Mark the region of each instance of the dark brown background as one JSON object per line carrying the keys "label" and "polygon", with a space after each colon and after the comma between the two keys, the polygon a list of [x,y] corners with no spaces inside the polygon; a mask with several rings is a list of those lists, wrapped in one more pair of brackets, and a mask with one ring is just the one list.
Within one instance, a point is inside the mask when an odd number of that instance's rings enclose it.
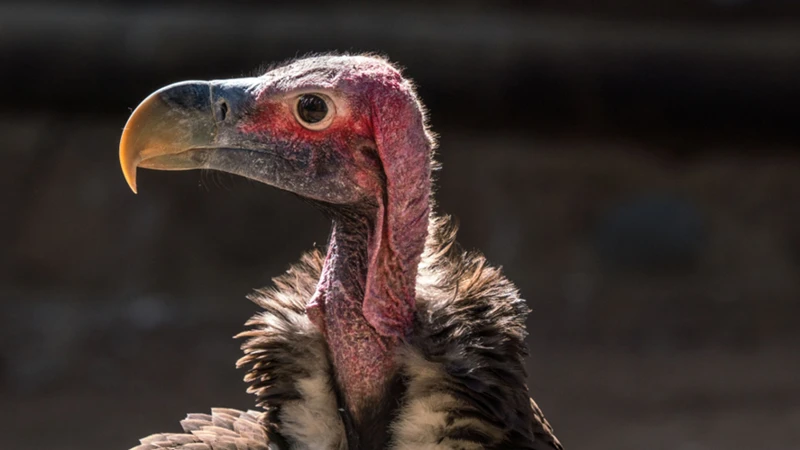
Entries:
{"label": "dark brown background", "polygon": [[307,248],[326,239],[327,225],[319,213],[288,195],[254,183],[214,173],[141,173],[138,197],[128,192],[117,164],[118,137],[131,108],[157,87],[179,80],[233,77],[252,73],[259,65],[312,51],[378,51],[401,63],[418,83],[440,138],[439,208],[459,218],[463,245],[481,249],[516,282],[532,306],[530,378],[533,391],[568,449],[625,450],[795,449],[800,438],[800,143],[800,5],[787,0],[588,1],[389,2],[381,6],[306,2],[121,1],[13,1],[0,4],[0,181],[0,449],[126,449],[147,433],[175,430],[186,412],[206,412],[210,406],[250,407],[253,402],[233,365],[240,352],[231,338],[255,309],[243,296],[281,272]]}

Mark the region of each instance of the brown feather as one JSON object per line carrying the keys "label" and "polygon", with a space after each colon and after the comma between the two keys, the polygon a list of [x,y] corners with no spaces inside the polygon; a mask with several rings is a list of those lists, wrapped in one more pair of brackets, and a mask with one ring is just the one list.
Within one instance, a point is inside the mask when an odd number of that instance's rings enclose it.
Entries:
{"label": "brown feather", "polygon": [[[415,330],[399,357],[406,386],[392,425],[392,448],[399,450],[418,448],[508,448],[538,450],[562,450],[561,445],[537,404],[529,397],[524,366],[527,306],[514,285],[477,253],[463,251],[455,241],[456,228],[448,218],[432,218],[430,236],[419,268]],[[249,298],[264,310],[246,323],[250,328],[237,336],[246,340],[242,347],[245,355],[236,364],[248,370],[245,378],[263,414],[216,408],[209,414],[191,414],[181,423],[186,434],[157,434],[144,439],[134,450],[262,450],[271,442],[280,447],[346,449],[345,425],[340,417],[326,344],[322,335],[305,314],[305,304],[314,292],[323,262],[322,254],[315,250],[303,256],[300,261],[274,280],[274,287],[259,290]]]}
{"label": "brown feather", "polygon": [[[404,414],[418,407],[442,416],[444,423],[428,440],[462,446],[471,443],[483,448],[562,449],[541,411],[529,397],[523,360],[527,356],[525,321],[529,309],[514,285],[477,253],[463,251],[455,242],[456,229],[448,218],[432,218],[430,235],[419,269],[415,331],[399,358],[408,386],[397,412],[398,420],[393,424],[395,448],[404,448],[397,437],[405,430],[418,430],[420,424],[405,421]],[[296,416],[307,405],[326,397],[331,406],[336,403],[325,341],[305,315],[305,305],[315,289],[323,261],[322,253],[313,251],[275,280],[275,288],[258,291],[251,299],[265,310],[247,323],[251,328],[238,336],[248,339],[243,346],[245,355],[237,365],[248,368],[247,380],[259,406],[266,408],[265,425],[272,434],[295,444],[312,444],[285,431],[285,423],[311,425],[302,418],[286,413],[287,405],[293,406]],[[316,408],[329,424],[327,428],[341,430],[343,426],[337,412],[329,408],[327,413]],[[315,393],[300,388],[303,380],[325,380]],[[320,439],[311,432],[304,439]],[[337,445],[346,445],[336,438]]]}
{"label": "brown feather", "polygon": [[260,413],[253,411],[244,412],[230,409],[220,409],[212,409],[212,414],[190,414],[181,423],[185,433],[154,434],[141,440],[141,444],[131,450],[267,450],[269,443],[264,427],[259,423]]}

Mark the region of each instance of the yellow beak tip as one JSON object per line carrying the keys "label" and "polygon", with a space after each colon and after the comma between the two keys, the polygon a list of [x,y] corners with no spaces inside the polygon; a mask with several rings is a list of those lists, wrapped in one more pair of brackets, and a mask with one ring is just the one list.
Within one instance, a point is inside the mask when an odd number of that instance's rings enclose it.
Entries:
{"label": "yellow beak tip", "polygon": [[138,194],[138,190],[137,185],[135,179],[128,179],[128,185],[133,193],[136,194]]}
{"label": "yellow beak tip", "polygon": [[138,193],[136,179],[136,165],[131,166],[127,166],[123,165],[123,174],[126,181],[129,187],[135,195]]}

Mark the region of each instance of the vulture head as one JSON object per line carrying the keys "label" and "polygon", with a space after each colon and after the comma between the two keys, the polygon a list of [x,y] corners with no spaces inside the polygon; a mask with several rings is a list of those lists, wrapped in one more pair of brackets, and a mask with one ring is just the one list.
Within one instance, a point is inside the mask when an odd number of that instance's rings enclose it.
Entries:
{"label": "vulture head", "polygon": [[137,168],[164,170],[211,169],[235,174],[291,192],[312,201],[330,215],[333,225],[327,255],[316,291],[306,306],[307,314],[325,338],[330,351],[335,380],[350,413],[356,421],[385,396],[396,373],[394,354],[413,329],[417,269],[429,229],[432,135],[426,130],[424,110],[415,94],[412,84],[384,59],[366,56],[321,56],[298,60],[271,70],[259,77],[210,81],[188,81],[169,85],[148,96],[134,111],[124,129],[120,149],[121,166],[128,183],[135,193]]}

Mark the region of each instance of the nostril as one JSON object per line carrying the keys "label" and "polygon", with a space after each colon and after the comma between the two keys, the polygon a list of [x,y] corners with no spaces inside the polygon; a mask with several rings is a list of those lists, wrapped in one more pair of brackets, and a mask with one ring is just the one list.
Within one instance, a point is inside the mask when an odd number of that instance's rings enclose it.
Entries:
{"label": "nostril", "polygon": [[224,99],[220,99],[216,104],[215,113],[216,119],[221,122],[226,120],[229,110],[228,104]]}

